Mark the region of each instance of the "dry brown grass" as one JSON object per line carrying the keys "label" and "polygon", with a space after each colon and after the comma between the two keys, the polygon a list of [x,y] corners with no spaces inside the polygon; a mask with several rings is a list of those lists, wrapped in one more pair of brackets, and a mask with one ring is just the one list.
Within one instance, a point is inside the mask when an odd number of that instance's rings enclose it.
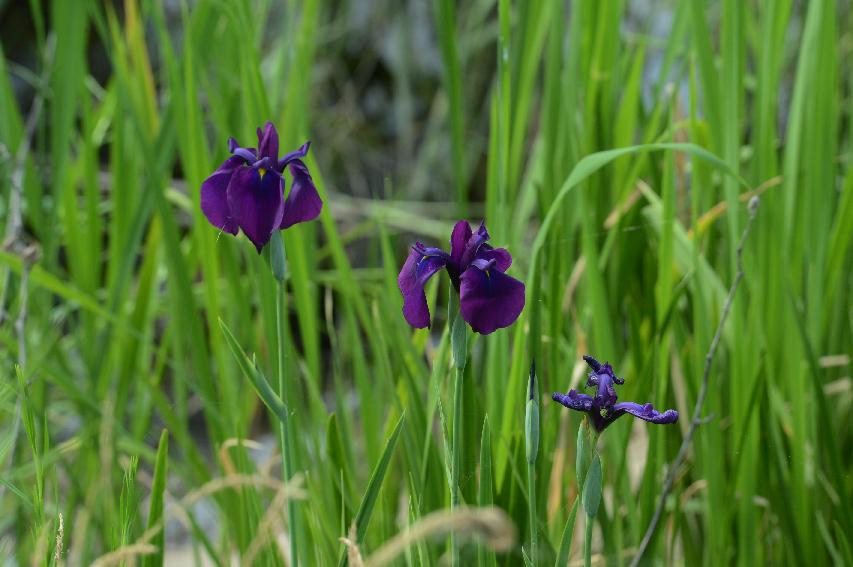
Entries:
{"label": "dry brown grass", "polygon": [[515,545],[516,537],[515,527],[503,510],[495,507],[486,507],[480,508],[464,507],[453,511],[447,510],[440,510],[427,515],[404,531],[386,542],[370,556],[364,558],[358,544],[354,527],[350,529],[349,537],[340,539],[347,547],[349,564],[354,567],[379,567],[389,564],[417,542],[432,538],[440,538],[452,532],[458,536],[480,538],[486,546],[495,551],[507,551]]}

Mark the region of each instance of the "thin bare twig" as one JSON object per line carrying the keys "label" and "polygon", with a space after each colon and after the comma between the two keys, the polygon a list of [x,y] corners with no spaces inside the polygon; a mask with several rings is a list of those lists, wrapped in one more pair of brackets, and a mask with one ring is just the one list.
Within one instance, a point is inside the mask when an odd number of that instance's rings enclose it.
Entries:
{"label": "thin bare twig", "polygon": [[744,276],[742,261],[743,250],[759,205],[759,199],[756,195],[750,199],[748,206],[748,219],[736,251],[737,272],[727,295],[715,333],[706,356],[701,387],[695,403],[690,426],[683,440],[678,453],[669,470],[656,509],[637,551],[630,565],[636,567],[647,549],[650,543],[664,510],[666,500],[673,487],[676,474],[684,460],[696,429],[709,420],[701,415],[709,384],[711,368],[734,297],[740,283]]}

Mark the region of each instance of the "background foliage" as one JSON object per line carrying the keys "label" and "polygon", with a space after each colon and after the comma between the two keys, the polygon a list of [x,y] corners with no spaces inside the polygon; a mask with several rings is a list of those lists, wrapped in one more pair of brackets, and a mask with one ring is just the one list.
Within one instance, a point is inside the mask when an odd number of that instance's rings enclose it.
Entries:
{"label": "background foliage", "polygon": [[[0,5],[4,24],[0,69],[0,216],[7,238],[0,256],[0,360],[0,553],[10,565],[58,560],[81,565],[135,542],[167,544],[166,560],[181,553],[219,565],[254,554],[260,565],[284,561],[264,534],[266,508],[284,509],[270,478],[271,421],[228,348],[220,318],[268,376],[276,369],[274,281],[245,238],[220,237],[199,212],[199,184],[225,156],[228,135],[246,144],[266,118],[278,123],[284,149],[314,140],[308,162],[326,204],[320,220],[285,232],[291,270],[288,367],[305,493],[299,542],[305,565],[336,562],[363,498],[376,500],[358,542],[365,556],[422,516],[448,505],[445,446],[451,377],[445,319],[446,281],[430,284],[434,329],[412,332],[402,318],[395,276],[413,239],[443,245],[456,218],[487,219],[494,244],[510,248],[516,261],[510,272],[528,283],[528,304],[516,326],[475,340],[466,373],[463,495],[467,504],[495,504],[510,513],[519,540],[509,553],[492,556],[474,542],[462,551],[469,561],[517,565],[531,536],[523,433],[528,367],[535,356],[542,402],[536,497],[540,564],[552,564],[577,493],[573,463],[577,418],[547,398],[582,381],[581,353],[611,361],[626,381],[620,396],[682,411],[680,426],[655,427],[620,419],[602,438],[605,492],[595,534],[596,560],[618,565],[629,561],[652,515],[667,465],[675,456],[700,384],[704,360],[734,268],[748,195],[761,194],[761,206],[743,255],[745,271],[712,373],[705,413],[647,559],[653,564],[851,564],[851,398],[853,183],[853,38],[849,3],[823,0],[649,2],[627,0],[422,2],[284,2],[52,1]],[[581,158],[601,150],[659,142],[691,142],[719,157],[725,167],[680,150],[631,149],[594,172],[575,168]],[[447,551],[443,539],[418,542],[398,562],[433,565]],[[192,500],[193,490],[239,472],[257,480]],[[368,483],[383,455],[391,458],[381,483]],[[166,529],[153,539],[143,534],[164,515]],[[20,229],[15,215],[17,194],[24,197]]]}

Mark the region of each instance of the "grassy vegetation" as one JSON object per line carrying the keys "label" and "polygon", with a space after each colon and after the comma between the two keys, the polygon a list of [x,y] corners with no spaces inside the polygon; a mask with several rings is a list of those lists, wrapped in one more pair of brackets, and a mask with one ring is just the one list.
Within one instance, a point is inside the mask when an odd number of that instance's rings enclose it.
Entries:
{"label": "grassy vegetation", "polygon": [[[453,525],[463,540],[463,565],[550,565],[583,557],[574,463],[579,416],[550,401],[550,393],[579,385],[585,352],[610,362],[626,381],[619,396],[681,411],[679,426],[657,427],[622,419],[608,429],[599,443],[604,489],[593,533],[593,563],[619,565],[630,562],[654,511],[666,472],[688,427],[708,351],[736,265],[749,195],[760,194],[761,205],[743,252],[744,275],[714,360],[704,415],[644,561],[654,565],[853,564],[853,488],[851,346],[853,342],[853,28],[849,3],[830,0],[644,2],[609,0],[538,2],[434,0],[427,10],[417,3],[180,1],[174,13],[152,0],[113,3],[55,0],[30,3],[35,69],[0,54],[0,221],[7,237],[0,255],[0,554],[9,564],[88,565],[100,558],[157,565],[186,546],[195,561],[283,565],[293,539],[301,565],[327,565],[370,558],[384,544],[424,518],[432,532]],[[465,521],[434,515],[448,507],[454,376],[446,321],[447,279],[435,278],[428,288],[434,328],[414,332],[404,323],[396,275],[414,239],[444,247],[454,221],[486,216],[494,245],[508,247],[515,261],[509,273],[527,283],[527,308],[514,326],[488,336],[470,335],[464,377],[460,498],[470,506],[498,506],[515,526],[515,544],[496,552],[487,543],[506,523],[498,511],[465,512]],[[284,320],[276,321],[278,284],[245,237],[220,236],[199,211],[199,185],[225,156],[228,135],[246,144],[267,118],[278,124],[283,149],[314,141],[307,161],[325,204],[320,220],[284,231],[289,271]],[[450,556],[446,534],[407,541],[395,564],[430,565]],[[529,367],[535,358],[540,421],[537,459],[529,464],[524,436]],[[296,480],[282,484],[275,436],[282,411],[288,412]],[[280,366],[287,375],[284,411],[271,391],[264,405],[249,380],[276,382]],[[102,46],[110,70],[104,77],[93,69],[91,46]],[[33,100],[16,101],[12,80],[32,83]],[[289,504],[295,510],[292,530],[282,524]],[[381,113],[369,106],[378,84]],[[279,322],[289,340],[277,347]]]}

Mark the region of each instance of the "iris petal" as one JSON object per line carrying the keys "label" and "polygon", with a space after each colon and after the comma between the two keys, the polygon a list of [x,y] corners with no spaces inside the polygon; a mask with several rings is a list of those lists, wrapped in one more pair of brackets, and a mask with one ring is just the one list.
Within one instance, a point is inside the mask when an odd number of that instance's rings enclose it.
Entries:
{"label": "iris petal", "polygon": [[279,140],[276,128],[271,122],[267,121],[262,132],[259,128],[258,131],[258,140],[259,138],[258,154],[258,158],[269,157],[274,163],[278,160]]}
{"label": "iris petal", "polygon": [[677,422],[679,415],[676,410],[671,409],[661,412],[654,409],[653,405],[649,403],[644,405],[632,402],[621,402],[613,405],[614,419],[625,413],[630,414],[638,418],[657,424],[669,424]]}
{"label": "iris petal", "polygon": [[677,411],[672,409],[662,412],[656,411],[651,403],[641,404],[630,402],[615,403],[617,399],[614,384],[624,384],[624,379],[618,378],[614,373],[612,367],[609,363],[602,364],[590,355],[584,355],[584,359],[592,370],[589,374],[586,387],[596,387],[596,394],[592,396],[579,393],[572,389],[567,395],[557,392],[552,395],[553,400],[570,409],[586,412],[590,423],[594,429],[600,433],[622,415],[629,414],[649,422],[657,424],[668,424],[675,423],[678,419],[679,415]]}
{"label": "iris petal", "polygon": [[283,171],[286,166],[292,161],[304,158],[307,154],[310,147],[310,140],[297,149],[284,155],[278,162],[278,170]]}
{"label": "iris petal", "polygon": [[430,326],[430,314],[424,290],[424,286],[431,277],[445,266],[448,260],[447,254],[439,250],[440,254],[424,254],[423,248],[420,244],[412,249],[398,277],[398,286],[404,298],[403,313],[408,323],[414,328],[424,328]]}
{"label": "iris petal", "polygon": [[462,270],[466,267],[461,264],[467,243],[472,235],[472,229],[467,221],[462,220],[457,222],[453,229],[450,242],[451,248],[450,256],[455,264]]}
{"label": "iris petal", "polygon": [[[476,261],[461,275],[460,296],[460,306],[463,317],[475,332],[487,334],[510,325],[518,318],[525,304],[525,288],[523,283],[495,269],[482,269],[478,264],[482,261]],[[489,266],[494,266],[494,262],[489,262]]]}
{"label": "iris petal", "polygon": [[256,168],[244,167],[235,171],[227,190],[228,203],[233,217],[260,254],[264,246],[269,240],[273,231],[280,225],[283,214],[282,180],[276,173],[268,172],[263,175]]}
{"label": "iris petal", "polygon": [[238,225],[231,212],[227,197],[227,189],[236,168],[242,165],[243,161],[240,157],[232,156],[225,161],[221,166],[202,183],[201,190],[201,208],[206,217],[212,225],[225,232],[236,235],[238,231]]}
{"label": "iris petal", "polygon": [[471,234],[466,243],[460,262],[460,268],[463,272],[478,256],[478,253],[485,242],[489,240],[490,236],[483,222],[481,224],[476,233]]}
{"label": "iris petal", "polygon": [[615,375],[611,365],[608,363],[604,363],[601,367],[601,372],[608,374],[615,383],[620,385],[624,384],[624,380]]}
{"label": "iris petal", "polygon": [[512,258],[509,252],[503,248],[494,248],[486,244],[482,244],[476,254],[476,259],[480,259],[488,261],[495,260],[495,268],[499,271],[504,272],[508,270],[512,263]]}
{"label": "iris petal", "polygon": [[617,400],[617,396],[613,382],[614,376],[612,372],[605,372],[603,368],[597,373],[591,372],[589,378],[587,385],[596,387],[597,391],[595,396],[596,404],[603,408],[614,406]]}
{"label": "iris petal", "polygon": [[284,213],[279,226],[282,230],[295,224],[312,220],[320,214],[323,205],[307,168],[301,160],[294,160],[288,165],[292,178],[291,188],[284,204]]}
{"label": "iris petal", "polygon": [[592,412],[594,404],[593,399],[590,395],[580,393],[575,390],[570,390],[567,395],[556,391],[552,395],[552,399],[565,407],[578,411],[587,412]]}

